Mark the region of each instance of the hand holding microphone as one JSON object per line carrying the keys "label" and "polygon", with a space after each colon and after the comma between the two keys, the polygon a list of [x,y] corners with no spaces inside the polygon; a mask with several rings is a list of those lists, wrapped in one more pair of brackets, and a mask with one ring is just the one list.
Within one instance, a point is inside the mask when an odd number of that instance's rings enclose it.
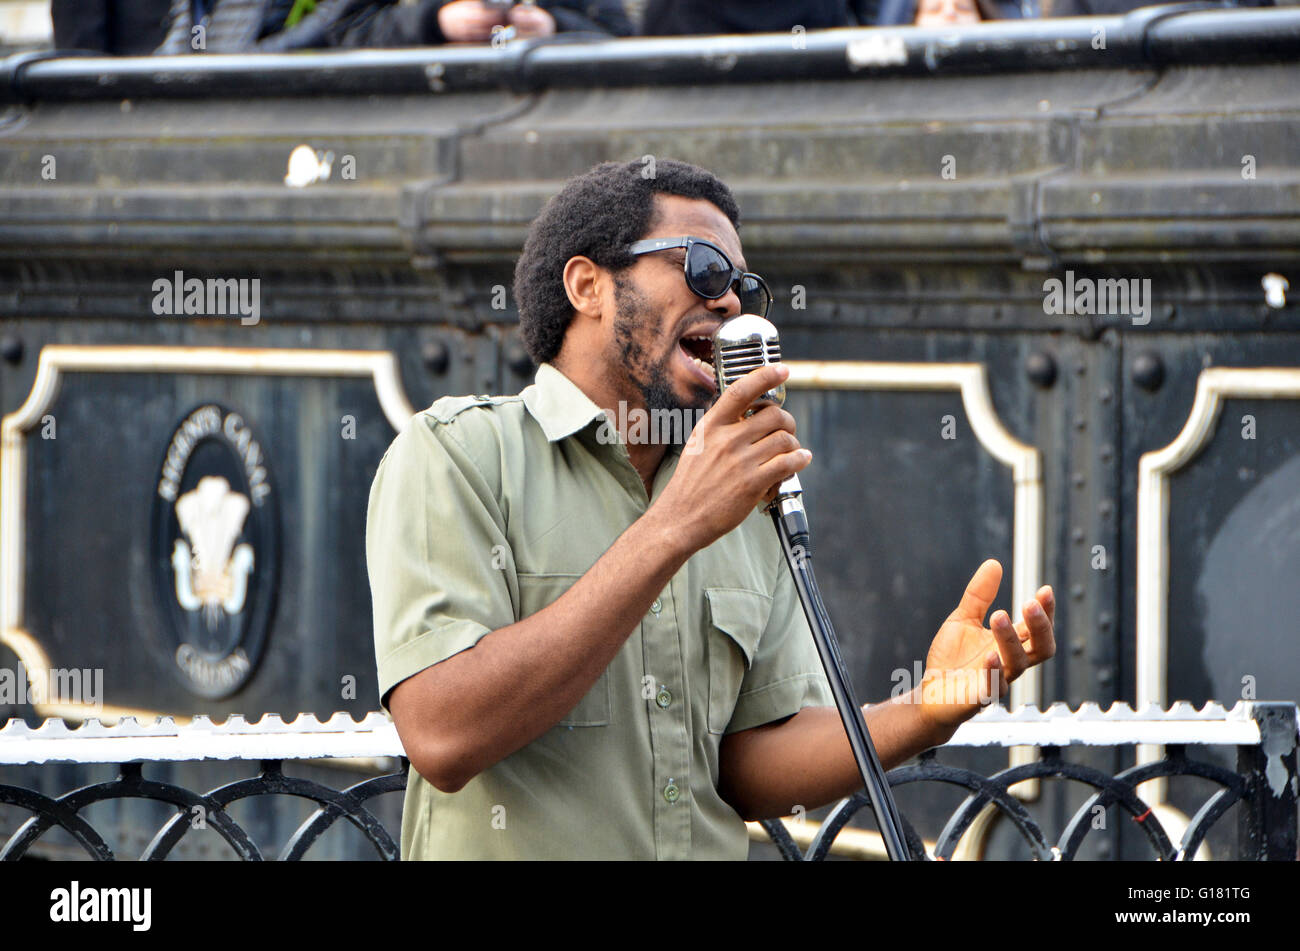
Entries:
{"label": "hand holding microphone", "polygon": [[808,465],[812,455],[798,445],[793,416],[770,401],[751,412],[751,408],[767,393],[782,389],[789,369],[779,365],[760,366],[727,385],[712,408],[699,420],[682,452],[672,479],[654,504],[684,534],[692,551],[699,550],[736,528],[759,505],[772,499],[774,488]]}

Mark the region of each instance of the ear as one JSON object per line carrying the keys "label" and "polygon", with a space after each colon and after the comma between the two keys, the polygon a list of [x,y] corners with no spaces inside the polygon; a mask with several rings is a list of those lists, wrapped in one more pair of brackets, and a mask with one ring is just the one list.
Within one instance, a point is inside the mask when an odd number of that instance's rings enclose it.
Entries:
{"label": "ear", "polygon": [[607,273],[588,257],[578,255],[568,259],[563,272],[563,284],[569,301],[577,316],[599,319],[601,314],[601,304],[600,299]]}

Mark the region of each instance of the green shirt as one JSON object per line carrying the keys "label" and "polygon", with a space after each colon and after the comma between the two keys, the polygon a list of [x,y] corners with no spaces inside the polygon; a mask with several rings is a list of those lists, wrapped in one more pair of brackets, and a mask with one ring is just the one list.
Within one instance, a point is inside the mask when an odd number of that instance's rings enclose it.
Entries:
{"label": "green shirt", "polygon": [[[781,719],[807,706],[834,703],[769,517],[757,510],[737,528],[691,557],[675,575],[599,679],[568,716],[533,742],[483,772],[454,794],[443,793],[412,770],[404,804],[401,849],[403,859],[482,858],[745,859],[749,845],[744,821],[717,793],[722,735]],[[397,683],[473,645],[483,636],[535,613],[561,596],[649,506],[643,483],[603,411],[553,365],[542,365],[534,383],[515,396],[442,398],[416,416],[385,453],[370,492],[366,537],[379,685],[384,706]],[[680,449],[667,453],[652,483],[656,498],[674,472]]]}

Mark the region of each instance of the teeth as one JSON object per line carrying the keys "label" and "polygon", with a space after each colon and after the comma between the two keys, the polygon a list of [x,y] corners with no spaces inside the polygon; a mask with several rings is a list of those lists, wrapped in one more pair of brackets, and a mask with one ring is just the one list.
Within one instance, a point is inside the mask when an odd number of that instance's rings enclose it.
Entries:
{"label": "teeth", "polygon": [[[704,374],[710,378],[715,378],[715,371],[712,364],[697,357],[693,354],[683,345],[681,349],[691,362],[701,370]],[[690,341],[695,341],[712,342],[712,337],[709,335],[693,335],[682,338],[683,342]]]}

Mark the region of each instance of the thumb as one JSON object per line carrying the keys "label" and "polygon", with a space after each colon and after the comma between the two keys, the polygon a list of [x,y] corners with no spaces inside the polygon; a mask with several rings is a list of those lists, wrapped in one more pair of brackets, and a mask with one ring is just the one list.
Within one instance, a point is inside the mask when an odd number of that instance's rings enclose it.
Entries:
{"label": "thumb", "polygon": [[989,558],[982,563],[972,577],[957,607],[950,616],[950,620],[973,622],[983,626],[985,615],[996,597],[1002,577],[1002,567],[996,559]]}

